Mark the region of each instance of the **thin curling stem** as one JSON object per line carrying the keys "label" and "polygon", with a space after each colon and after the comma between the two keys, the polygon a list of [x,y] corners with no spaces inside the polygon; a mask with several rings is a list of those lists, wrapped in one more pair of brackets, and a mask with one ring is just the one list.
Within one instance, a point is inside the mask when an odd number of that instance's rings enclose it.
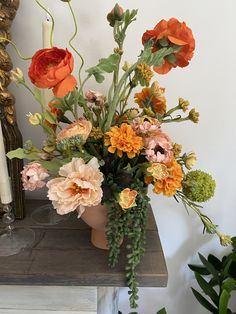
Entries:
{"label": "thin curling stem", "polygon": [[73,35],[69,41],[69,44],[70,46],[75,52],[79,57],[81,60],[81,64],[79,70],[79,80],[80,86],[82,82],[81,81],[81,71],[84,65],[84,60],[82,56],[78,51],[73,45],[72,42],[76,36],[78,32],[78,27],[76,18],[72,7],[70,3],[70,1],[67,2],[71,12],[73,18],[75,30]]}
{"label": "thin curling stem", "polygon": [[55,25],[55,21],[52,15],[48,9],[47,11],[47,8],[38,1],[40,0],[35,0],[36,3],[51,17],[52,23],[52,27],[50,35],[50,44],[52,48],[53,46],[53,37]]}
{"label": "thin curling stem", "polygon": [[29,60],[33,58],[31,57],[27,57],[23,56],[18,48],[15,43],[10,40],[5,38],[6,37],[0,37],[0,41],[6,41],[11,44],[19,57],[23,60]]}

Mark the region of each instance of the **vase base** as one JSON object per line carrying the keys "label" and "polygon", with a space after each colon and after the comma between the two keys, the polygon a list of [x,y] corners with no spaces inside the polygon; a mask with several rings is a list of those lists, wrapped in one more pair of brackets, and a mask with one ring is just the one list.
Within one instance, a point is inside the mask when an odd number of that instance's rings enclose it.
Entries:
{"label": "vase base", "polygon": [[91,241],[94,246],[100,249],[107,250],[108,250],[108,243],[106,235],[106,232],[104,231],[93,229],[91,231]]}

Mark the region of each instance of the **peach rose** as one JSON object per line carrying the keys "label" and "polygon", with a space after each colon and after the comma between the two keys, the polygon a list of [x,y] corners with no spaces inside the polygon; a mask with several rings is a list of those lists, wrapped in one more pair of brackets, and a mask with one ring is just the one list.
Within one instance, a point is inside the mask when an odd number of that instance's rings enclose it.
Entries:
{"label": "peach rose", "polygon": [[168,135],[163,132],[159,130],[145,138],[145,154],[148,161],[158,163],[167,163],[173,160],[173,149],[172,142]]}
{"label": "peach rose", "polygon": [[75,136],[79,136],[85,141],[86,141],[92,129],[92,123],[84,118],[81,118],[71,124],[68,125],[68,126],[58,133],[57,137],[57,141],[59,142],[65,139],[67,139]]}
{"label": "peach rose", "polygon": [[41,164],[36,162],[32,162],[24,166],[24,167],[21,173],[22,177],[22,181],[24,190],[35,191],[33,190],[39,189],[46,185],[46,183],[44,181],[49,175],[47,170],[41,166]]}
{"label": "peach rose", "polygon": [[54,47],[52,48],[42,49],[36,52],[32,58],[32,61],[29,70],[28,74],[31,81],[34,85],[40,88],[53,88],[53,92],[56,97],[61,98],[65,96],[74,89],[77,84],[76,79],[70,74],[73,70],[74,64],[74,60],[72,54],[66,49],[61,49]]}
{"label": "peach rose", "polygon": [[132,207],[136,206],[135,200],[137,195],[137,191],[133,190],[128,189],[130,188],[125,188],[124,191],[123,189],[119,195],[119,204],[122,208],[123,209],[128,209]]}
{"label": "peach rose", "polygon": [[48,197],[51,201],[58,214],[63,215],[75,210],[81,206],[82,208],[88,206],[94,206],[98,205],[101,201],[103,193],[101,186],[103,179],[103,175],[100,171],[98,161],[94,156],[90,161],[86,164],[82,158],[73,158],[71,162],[65,165],[60,168],[59,173],[60,177],[51,180],[47,183],[48,191]]}

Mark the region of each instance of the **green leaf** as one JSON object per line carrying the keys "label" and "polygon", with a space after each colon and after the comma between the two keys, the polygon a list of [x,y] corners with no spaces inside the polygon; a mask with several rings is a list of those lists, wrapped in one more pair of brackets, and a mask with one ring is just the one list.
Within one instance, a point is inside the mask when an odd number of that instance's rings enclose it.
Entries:
{"label": "green leaf", "polygon": [[214,266],[216,270],[220,271],[221,270],[223,265],[222,264],[222,263],[218,258],[211,254],[208,256],[208,261]]}
{"label": "green leaf", "polygon": [[55,115],[53,115],[50,111],[46,110],[43,114],[44,117],[48,122],[52,124],[56,124],[57,123],[57,119],[56,119]]}
{"label": "green leaf", "polygon": [[218,314],[218,312],[217,308],[216,308],[205,298],[197,291],[193,288],[191,288],[193,293],[195,297],[201,305],[211,312],[211,313],[216,314]]}
{"label": "green leaf", "polygon": [[29,153],[25,153],[24,149],[20,148],[11,151],[6,154],[6,156],[10,159],[16,158],[21,159],[36,160],[40,160],[40,156],[39,158],[38,153],[34,152]]}
{"label": "green leaf", "polygon": [[198,253],[200,259],[203,264],[207,269],[215,278],[219,279],[218,271],[215,268],[209,261],[207,261],[205,257],[199,253],[199,255]]}
{"label": "green leaf", "polygon": [[58,172],[59,168],[62,166],[62,162],[59,160],[55,158],[56,159],[49,160],[51,161],[46,161],[40,160],[40,163],[43,167],[52,172]]}
{"label": "green leaf", "polygon": [[69,120],[66,116],[62,116],[61,118],[60,116],[60,122],[67,123],[67,124],[71,124],[72,123],[71,120]]}
{"label": "green leaf", "polygon": [[211,273],[206,269],[207,268],[202,266],[190,264],[187,266],[193,271],[198,273],[202,275],[208,275]]}
{"label": "green leaf", "polygon": [[98,65],[94,67],[89,68],[86,72],[87,72],[91,75],[93,75],[98,83],[102,83],[104,80],[105,79],[103,75],[101,74],[106,73],[111,73],[117,68],[120,57],[118,54],[111,54],[108,58],[104,58],[100,59]]}
{"label": "green leaf", "polygon": [[100,74],[102,73],[96,72],[92,74],[94,75],[96,81],[99,83],[102,83],[105,79],[104,75]]}
{"label": "green leaf", "polygon": [[227,314],[227,308],[230,297],[230,293],[228,291],[224,290],[223,290],[220,296],[219,305],[219,314]]}
{"label": "green leaf", "polygon": [[157,314],[167,314],[166,310],[167,309],[163,308],[156,313]]}
{"label": "green leaf", "polygon": [[218,305],[218,296],[214,289],[208,283],[208,282],[197,273],[195,273],[195,277],[199,285],[205,294],[208,295],[215,304]]}

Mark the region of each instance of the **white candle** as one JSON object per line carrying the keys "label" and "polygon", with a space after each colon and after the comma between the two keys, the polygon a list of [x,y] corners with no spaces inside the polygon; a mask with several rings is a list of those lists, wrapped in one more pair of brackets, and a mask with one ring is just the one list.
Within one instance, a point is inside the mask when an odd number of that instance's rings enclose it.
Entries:
{"label": "white candle", "polygon": [[[46,15],[46,20],[43,21],[42,26],[42,40],[43,48],[51,48],[51,43],[50,39],[51,35],[52,25],[53,25],[49,14]],[[43,91],[44,105],[45,103],[46,107],[53,97],[53,94],[51,90],[47,89],[46,89]]]}
{"label": "white candle", "polygon": [[0,121],[0,193],[1,203],[4,204],[8,204],[12,202],[12,198],[11,187],[10,183],[8,170],[7,166],[7,162],[5,150],[3,135],[2,130],[1,119]]}
{"label": "white candle", "polygon": [[51,36],[52,25],[53,25],[49,14],[46,14],[46,20],[43,21],[42,26],[42,32],[43,44],[43,48],[50,48],[51,46],[50,38]]}

